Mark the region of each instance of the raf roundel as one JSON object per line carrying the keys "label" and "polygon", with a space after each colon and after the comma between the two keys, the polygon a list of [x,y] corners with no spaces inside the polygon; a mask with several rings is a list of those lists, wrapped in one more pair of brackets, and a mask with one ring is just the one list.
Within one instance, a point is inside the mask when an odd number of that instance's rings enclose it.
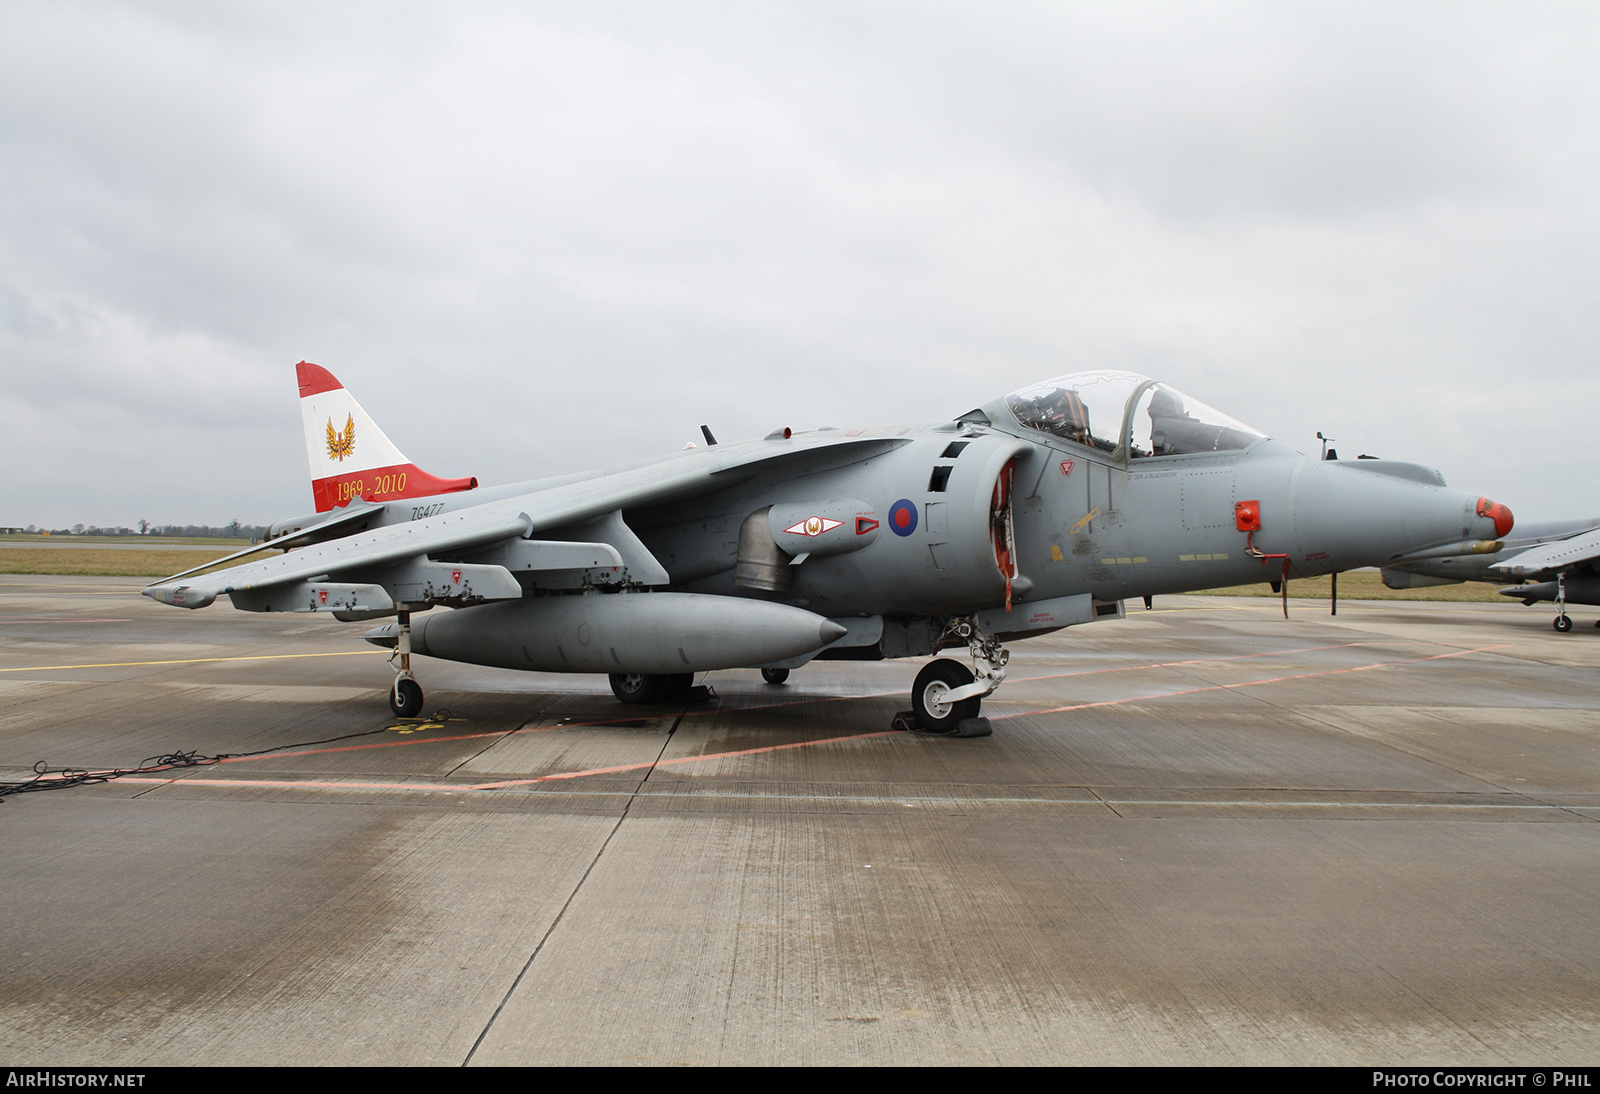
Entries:
{"label": "raf roundel", "polygon": [[890,509],[888,515],[888,525],[895,534],[903,537],[911,535],[916,529],[918,521],[917,509],[909,499],[900,499]]}

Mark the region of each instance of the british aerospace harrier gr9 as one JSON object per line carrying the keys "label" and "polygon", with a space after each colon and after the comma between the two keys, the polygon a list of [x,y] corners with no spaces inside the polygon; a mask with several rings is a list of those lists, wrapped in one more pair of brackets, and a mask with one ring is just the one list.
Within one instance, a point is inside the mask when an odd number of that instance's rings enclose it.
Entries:
{"label": "british aerospace harrier gr9", "polygon": [[[401,716],[420,713],[424,696],[411,668],[412,654],[513,669],[607,674],[619,700],[639,704],[686,698],[696,672],[750,667],[775,684],[810,660],[930,657],[911,685],[915,720],[925,732],[981,733],[980,702],[1004,680],[1008,642],[1123,615],[1124,599],[1342,571],[1428,552],[1479,552],[1513,525],[1505,506],[1447,487],[1438,472],[1410,462],[1314,460],[1166,385],[1133,373],[1093,370],[1046,380],[937,425],[773,433],[761,439],[721,444],[703,427],[706,445],[597,471],[495,487],[429,475],[408,461],[329,371],[303,362],[297,369],[317,514],[276,524],[269,544],[283,554],[200,575],[178,574],[144,590],[161,603],[201,609],[223,595],[246,611],[329,612],[342,621],[393,618],[367,635],[398,653],[390,705]],[[964,648],[973,664],[937,655]]]}

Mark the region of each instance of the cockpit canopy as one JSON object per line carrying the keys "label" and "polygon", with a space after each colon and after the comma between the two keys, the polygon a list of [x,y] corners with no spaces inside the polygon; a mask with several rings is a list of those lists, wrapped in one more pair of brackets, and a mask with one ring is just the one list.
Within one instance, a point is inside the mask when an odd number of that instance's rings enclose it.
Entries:
{"label": "cockpit canopy", "polygon": [[1087,371],[1054,378],[1014,392],[1005,398],[1006,407],[1023,427],[1112,453],[1126,445],[1129,458],[1218,452],[1245,449],[1266,436],[1197,400],[1139,374],[1115,371]]}

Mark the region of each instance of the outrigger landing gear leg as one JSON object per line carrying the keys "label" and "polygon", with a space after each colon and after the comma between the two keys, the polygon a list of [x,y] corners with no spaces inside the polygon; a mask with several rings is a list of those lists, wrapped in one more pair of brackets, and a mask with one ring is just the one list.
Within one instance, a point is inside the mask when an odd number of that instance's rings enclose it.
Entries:
{"label": "outrigger landing gear leg", "polygon": [[390,694],[390,706],[396,716],[409,718],[418,716],[423,708],[424,696],[422,690],[415,680],[410,670],[411,643],[410,614],[409,610],[400,610],[397,615],[398,627],[396,654],[399,660],[399,667]]}
{"label": "outrigger landing gear leg", "polygon": [[945,633],[966,639],[974,667],[971,671],[955,660],[942,658],[929,662],[918,674],[912,691],[913,710],[897,715],[894,724],[899,728],[934,734],[967,737],[989,736],[993,731],[989,721],[979,716],[982,698],[993,692],[1005,678],[1009,654],[992,635],[981,635],[973,619],[953,620]]}
{"label": "outrigger landing gear leg", "polygon": [[1564,633],[1570,632],[1574,626],[1571,618],[1566,614],[1565,605],[1566,607],[1564,573],[1557,573],[1557,589],[1556,604],[1559,612],[1553,623],[1553,627],[1557,632]]}

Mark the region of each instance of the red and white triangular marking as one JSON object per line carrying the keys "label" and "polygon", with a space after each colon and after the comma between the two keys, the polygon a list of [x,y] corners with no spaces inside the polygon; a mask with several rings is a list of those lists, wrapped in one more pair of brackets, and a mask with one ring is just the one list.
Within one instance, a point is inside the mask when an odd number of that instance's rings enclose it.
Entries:
{"label": "red and white triangular marking", "polygon": [[812,516],[784,530],[787,533],[814,537],[825,533],[842,525],[842,521],[816,516]]}

